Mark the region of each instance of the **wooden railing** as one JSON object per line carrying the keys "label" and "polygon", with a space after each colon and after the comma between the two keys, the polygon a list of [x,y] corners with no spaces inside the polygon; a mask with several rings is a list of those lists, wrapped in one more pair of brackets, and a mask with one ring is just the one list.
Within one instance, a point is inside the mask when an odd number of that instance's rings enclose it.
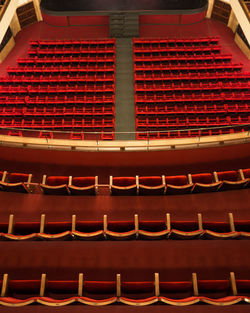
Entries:
{"label": "wooden railing", "polygon": [[29,148],[69,151],[148,151],[171,150],[190,149],[208,147],[215,147],[223,145],[228,145],[245,143],[250,142],[250,132],[241,132],[239,133],[220,135],[195,137],[189,138],[168,139],[148,140],[123,140],[125,141],[117,140],[112,141],[98,140],[70,140],[58,139],[40,138],[24,137],[0,135],[0,146],[17,147],[22,147]]}

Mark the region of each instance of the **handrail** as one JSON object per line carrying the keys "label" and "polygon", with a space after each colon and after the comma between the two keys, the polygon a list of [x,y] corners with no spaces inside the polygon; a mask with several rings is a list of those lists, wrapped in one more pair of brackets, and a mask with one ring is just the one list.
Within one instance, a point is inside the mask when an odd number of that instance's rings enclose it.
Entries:
{"label": "handrail", "polygon": [[230,145],[250,142],[250,132],[249,131],[245,132],[221,135],[206,136],[187,138],[164,139],[130,140],[94,140],[81,140],[59,139],[41,138],[0,135],[0,146],[17,147],[22,147],[36,149],[42,149],[70,151],[149,151],[189,149],[204,147],[214,147],[224,145]]}
{"label": "handrail", "polygon": [[250,22],[250,11],[249,11],[247,6],[245,2],[243,0],[239,0],[239,2],[245,13],[247,17],[249,22]]}
{"label": "handrail", "polygon": [[230,0],[230,4],[233,11],[240,25],[248,43],[250,43],[250,34],[249,30],[250,26],[249,14],[247,13],[246,15],[246,12],[243,5],[242,6],[241,0]]}
{"label": "handrail", "polygon": [[17,0],[6,0],[6,2],[4,5],[3,11],[1,11],[0,20],[0,43],[1,43],[9,26],[10,26],[11,21],[16,11],[17,4]]}
{"label": "handrail", "polygon": [[2,19],[4,15],[4,13],[5,13],[8,6],[11,0],[5,0],[5,1],[0,11],[0,24]]}

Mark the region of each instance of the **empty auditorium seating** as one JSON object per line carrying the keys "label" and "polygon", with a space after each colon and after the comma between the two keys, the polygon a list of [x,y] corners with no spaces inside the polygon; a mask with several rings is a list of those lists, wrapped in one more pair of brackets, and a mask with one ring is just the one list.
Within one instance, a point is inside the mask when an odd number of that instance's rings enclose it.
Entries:
{"label": "empty auditorium seating", "polygon": [[40,183],[40,187],[44,194],[65,195],[93,195],[97,194],[98,190],[98,176],[88,177],[83,177],[61,176],[51,176],[43,175],[43,180],[41,185]]}
{"label": "empty auditorium seating", "polygon": [[[234,170],[209,173],[199,173],[183,175],[174,175],[170,176],[166,175],[156,176],[130,176],[126,177],[114,176],[109,176],[109,184],[100,184],[98,180],[98,176],[51,176],[43,175],[42,182],[34,181],[31,182],[32,174],[12,173],[5,171],[0,171],[0,191],[11,191],[27,193],[29,192],[38,193],[42,191],[44,194],[65,195],[96,195],[99,193],[98,188],[100,185],[102,188],[101,194],[105,193],[103,190],[109,189],[110,195],[137,195],[141,196],[166,195],[177,195],[193,193],[213,192],[247,188],[250,186],[250,178],[249,169]],[[49,132],[41,132],[41,138],[51,139]],[[71,134],[74,139],[80,139],[81,133]]]}
{"label": "empty auditorium seating", "polygon": [[[84,135],[80,139],[114,140],[114,134],[115,74],[115,39],[95,40],[63,41],[58,41],[55,45],[48,41],[31,41],[28,58],[21,58],[17,59],[18,67],[7,68],[8,76],[0,78],[0,103],[5,105],[1,109],[0,124],[2,128],[10,127],[15,129],[10,131],[9,135],[22,135],[18,132],[22,128],[42,130],[37,135],[34,131],[29,134],[41,138],[64,138],[76,139],[69,131],[60,135],[60,131],[66,130],[74,132],[82,131]],[[48,132],[48,136],[43,134],[42,129]],[[53,130],[57,129],[58,133],[53,134]],[[94,136],[90,132],[99,132]]]}
{"label": "empty auditorium seating", "polygon": [[136,214],[130,220],[113,220],[104,215],[102,220],[81,220],[77,219],[76,215],[72,215],[71,221],[49,221],[43,213],[39,221],[17,221],[12,213],[9,217],[9,221],[0,221],[0,239],[5,240],[19,241],[28,240],[122,240],[152,240],[167,239],[171,240],[210,239],[250,239],[250,220],[234,219],[233,213],[229,213],[227,221],[215,221],[203,220],[202,214],[198,214],[196,219],[190,220],[173,220],[168,212],[164,219],[146,220],[142,219]]}
{"label": "empty auditorium seating", "polygon": [[[229,54],[221,54],[217,39],[216,43],[204,38],[199,42],[195,39],[175,39],[140,39],[134,38],[134,70],[135,92],[136,118],[137,139],[159,139],[178,138],[211,135],[219,135],[248,130],[249,124],[249,109],[247,104],[249,100],[249,73],[242,72],[242,65],[233,63]],[[213,130],[214,125],[218,128]],[[192,131],[187,129],[192,127]],[[197,128],[205,128],[201,130]]]}
{"label": "empty auditorium seating", "polygon": [[16,307],[28,305],[35,303],[47,306],[63,306],[75,303],[96,306],[102,306],[120,303],[132,306],[144,306],[159,303],[177,306],[185,306],[194,304],[200,302],[205,304],[218,305],[232,305],[240,302],[245,303],[249,303],[249,291],[250,281],[247,279],[236,279],[234,272],[230,272],[229,276],[225,279],[200,279],[196,273],[192,273],[192,278],[189,280],[179,280],[175,281],[165,280],[161,280],[159,273],[154,273],[154,279],[142,281],[127,281],[123,279],[122,275],[116,274],[116,280],[88,281],[82,273],[78,274],[78,279],[66,280],[52,280],[44,273],[39,278],[31,280],[25,279],[15,279],[5,273],[1,282],[1,293],[0,304],[3,306],[9,306]]}

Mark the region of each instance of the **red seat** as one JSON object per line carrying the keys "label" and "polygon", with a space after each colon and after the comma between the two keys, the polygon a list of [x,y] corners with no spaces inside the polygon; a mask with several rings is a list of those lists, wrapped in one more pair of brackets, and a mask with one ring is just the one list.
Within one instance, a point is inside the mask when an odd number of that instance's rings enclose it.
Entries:
{"label": "red seat", "polygon": [[42,184],[40,184],[40,186],[44,194],[51,195],[68,195],[69,193],[68,186],[69,180],[69,176],[52,176],[46,177],[48,176],[44,175]]}
{"label": "red seat", "polygon": [[111,195],[137,195],[138,189],[138,179],[135,177],[116,177],[110,176],[110,182],[109,186]]}
{"label": "red seat", "polygon": [[176,176],[167,176],[165,177],[166,183],[166,194],[173,195],[177,194],[181,194],[190,193],[193,186],[193,184],[188,181],[188,177],[185,175],[180,175]]}
{"label": "red seat", "polygon": [[191,174],[190,177],[191,178],[190,180],[194,185],[192,192],[196,193],[203,192],[210,192],[217,191],[221,183],[219,182],[215,182],[212,174],[210,173],[202,173],[198,174]]}
{"label": "red seat", "polygon": [[29,193],[30,191],[30,185],[32,177],[32,174],[16,173],[10,173],[8,176],[8,182],[4,181],[2,181],[0,182],[0,186],[1,190],[5,191],[14,192]]}
{"label": "red seat", "polygon": [[163,176],[139,176],[139,195],[161,195],[165,193],[165,186],[166,188],[165,181],[165,177]]}
{"label": "red seat", "polygon": [[69,179],[69,183],[68,187],[71,195],[96,195],[98,191],[98,176],[86,177],[73,177],[73,179],[70,175]]}
{"label": "red seat", "polygon": [[216,182],[221,182],[221,184],[218,190],[222,191],[226,190],[239,189],[243,188],[248,182],[248,180],[246,179],[242,180],[238,172],[236,171],[223,171],[221,172],[214,172],[214,175]]}

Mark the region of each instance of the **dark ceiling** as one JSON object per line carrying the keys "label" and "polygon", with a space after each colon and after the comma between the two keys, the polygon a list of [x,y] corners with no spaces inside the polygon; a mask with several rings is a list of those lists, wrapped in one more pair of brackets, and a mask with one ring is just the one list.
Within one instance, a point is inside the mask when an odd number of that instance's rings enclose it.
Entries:
{"label": "dark ceiling", "polygon": [[90,0],[41,0],[41,7],[49,11],[131,11],[136,10],[147,11],[170,10],[187,10],[198,9],[203,7],[207,5],[208,0]]}

